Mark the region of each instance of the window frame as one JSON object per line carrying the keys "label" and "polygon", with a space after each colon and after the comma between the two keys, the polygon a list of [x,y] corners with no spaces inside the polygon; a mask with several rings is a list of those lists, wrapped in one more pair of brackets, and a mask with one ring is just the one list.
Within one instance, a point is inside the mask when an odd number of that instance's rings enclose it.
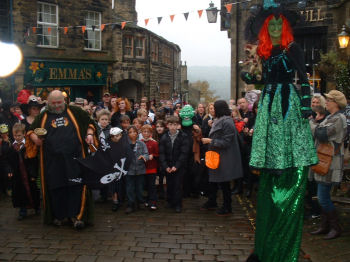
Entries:
{"label": "window frame", "polygon": [[151,51],[152,62],[159,62],[159,42],[155,40],[152,40],[152,44]]}
{"label": "window frame", "polygon": [[[43,42],[43,38],[45,35],[43,31],[44,29],[45,31],[45,25],[47,26],[46,28],[50,27],[51,28],[50,39],[52,39],[51,34],[52,36],[52,28],[56,28],[56,36],[57,42],[56,40],[56,45],[51,45],[37,44],[38,47],[53,48],[58,48],[59,46],[59,29],[58,31],[59,25],[59,12],[58,5],[39,1],[37,3],[37,13],[36,11],[37,17],[37,28],[39,28],[39,24],[42,31],[42,34],[37,34],[37,41],[40,36],[42,38],[42,42]],[[52,23],[44,22],[39,21],[39,5],[46,5],[50,6],[50,10],[51,12],[51,7],[54,6],[56,10],[56,14],[55,12],[56,18],[56,23]]]}
{"label": "window frame", "polygon": [[[135,44],[134,43],[135,54],[135,58],[142,59],[146,58],[145,57],[145,37],[143,36],[134,36],[134,40]],[[140,40],[141,38],[142,46],[142,55],[140,56],[139,57],[138,52],[140,48],[137,44],[138,44],[138,40]]]}
{"label": "window frame", "polygon": [[[101,29],[102,13],[100,12],[88,10],[86,10],[85,13],[86,14],[84,18],[85,25],[86,27],[84,35],[84,50],[95,51],[101,51],[102,49],[102,34]],[[99,32],[98,37],[99,35],[99,48],[92,48],[86,47],[85,41],[89,42],[89,38],[86,38],[87,34],[88,36],[88,31],[96,32]],[[94,13],[99,15],[98,22],[99,24],[95,27],[94,31],[92,30],[92,26],[90,27],[89,28],[86,22],[88,13]],[[96,45],[96,38],[93,39]]]}
{"label": "window frame", "polygon": [[[124,34],[126,35],[123,35],[123,57],[128,58],[133,58],[134,56],[134,39],[133,35],[128,34]],[[126,39],[130,39],[131,40],[130,43],[131,41],[131,46],[127,46],[127,42]],[[130,55],[125,52],[127,48],[130,49]]]}

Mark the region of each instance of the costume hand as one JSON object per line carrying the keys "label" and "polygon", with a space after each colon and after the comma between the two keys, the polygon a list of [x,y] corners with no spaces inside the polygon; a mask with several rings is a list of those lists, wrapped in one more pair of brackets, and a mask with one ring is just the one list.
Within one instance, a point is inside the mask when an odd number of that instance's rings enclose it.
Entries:
{"label": "costume hand", "polygon": [[12,173],[8,173],[8,178],[12,178],[13,176],[13,174]]}
{"label": "costume hand", "polygon": [[138,159],[138,160],[142,160],[141,159],[145,162],[147,161],[144,156],[141,155]]}
{"label": "costume hand", "polygon": [[177,168],[173,166],[171,169],[171,172],[176,172],[177,170]]}
{"label": "costume hand", "polygon": [[210,144],[212,140],[213,139],[207,138],[203,138],[201,139],[203,144]]}
{"label": "costume hand", "polygon": [[171,168],[169,166],[166,170],[167,173],[171,173]]}
{"label": "costume hand", "polygon": [[312,110],[301,110],[302,116],[304,119],[308,119],[311,115],[312,117]]}
{"label": "costume hand", "polygon": [[85,139],[85,142],[89,145],[94,143],[94,140],[92,135],[88,135]]}
{"label": "costume hand", "polygon": [[36,144],[34,145],[41,146],[43,144],[43,140],[38,137],[35,133],[33,133],[30,135],[30,139]]}

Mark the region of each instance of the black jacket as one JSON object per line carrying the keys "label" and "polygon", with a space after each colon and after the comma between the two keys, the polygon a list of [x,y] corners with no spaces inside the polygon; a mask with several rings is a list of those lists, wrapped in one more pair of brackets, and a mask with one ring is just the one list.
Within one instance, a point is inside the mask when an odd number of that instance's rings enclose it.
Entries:
{"label": "black jacket", "polygon": [[[118,127],[122,128],[121,127],[120,117],[122,116],[120,112],[117,112],[113,114],[111,118],[111,126],[114,127]],[[132,123],[134,118],[134,116],[132,112],[131,111],[127,111],[126,114],[130,119],[130,123]]]}
{"label": "black jacket", "polygon": [[175,140],[173,146],[168,132],[163,135],[160,141],[159,146],[159,156],[160,166],[162,170],[166,170],[166,168],[175,166],[178,170],[182,168],[186,165],[189,152],[188,137],[184,132],[180,130]]}

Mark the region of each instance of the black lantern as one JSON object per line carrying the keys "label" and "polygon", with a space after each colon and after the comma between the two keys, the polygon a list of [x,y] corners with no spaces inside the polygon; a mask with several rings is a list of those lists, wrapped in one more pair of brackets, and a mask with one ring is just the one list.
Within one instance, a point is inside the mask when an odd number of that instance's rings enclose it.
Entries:
{"label": "black lantern", "polygon": [[343,25],[342,30],[340,34],[338,34],[338,39],[340,48],[345,49],[343,48],[347,48],[349,41],[350,37],[348,33],[346,31],[346,27],[347,26]]}
{"label": "black lantern", "polygon": [[216,23],[217,21],[217,14],[219,10],[215,7],[214,8],[214,4],[215,3],[211,2],[208,9],[206,9],[207,15],[208,23]]}

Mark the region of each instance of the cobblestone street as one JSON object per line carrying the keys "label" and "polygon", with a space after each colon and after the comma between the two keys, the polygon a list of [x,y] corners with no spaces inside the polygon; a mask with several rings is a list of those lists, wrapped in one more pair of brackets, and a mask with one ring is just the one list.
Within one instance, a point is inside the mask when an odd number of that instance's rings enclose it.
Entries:
{"label": "cobblestone street", "polygon": [[183,213],[177,214],[173,210],[167,209],[160,204],[159,210],[152,212],[144,209],[129,215],[124,214],[124,207],[114,214],[111,210],[110,204],[96,204],[96,210],[95,225],[78,232],[68,225],[60,228],[43,225],[40,217],[31,216],[21,222],[16,220],[17,211],[12,208],[10,201],[6,200],[0,201],[1,216],[0,221],[0,261],[79,261],[83,262],[98,261],[224,261],[244,261],[252,250],[254,243],[254,235],[253,228],[246,215],[245,208],[240,205],[237,199],[233,197],[233,215],[226,217],[219,217],[215,215],[215,211],[199,211],[199,206],[206,200],[202,199],[185,199]]}

